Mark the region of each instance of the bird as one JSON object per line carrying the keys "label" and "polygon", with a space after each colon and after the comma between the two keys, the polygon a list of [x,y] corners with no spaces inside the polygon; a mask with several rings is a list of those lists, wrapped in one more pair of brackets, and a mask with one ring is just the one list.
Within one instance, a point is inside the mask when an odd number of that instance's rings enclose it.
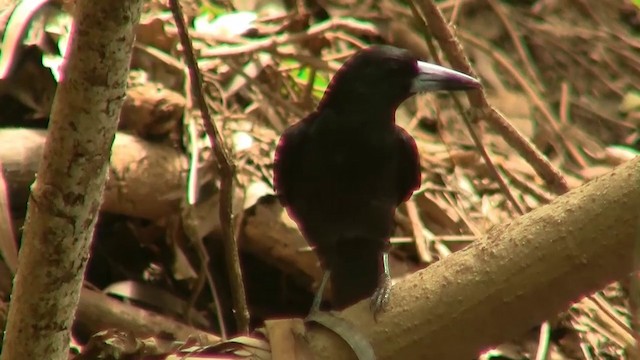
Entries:
{"label": "bird", "polygon": [[390,238],[394,229],[394,215],[398,206],[409,199],[421,184],[421,169],[419,153],[413,137],[395,122],[395,113],[400,104],[417,93],[444,90],[450,91],[475,89],[481,86],[478,80],[460,72],[420,60],[407,50],[388,45],[373,45],[355,52],[338,70],[330,81],[315,110],[283,131],[276,147],[273,166],[275,193],[284,208],[297,225],[304,238],[315,249],[324,270],[323,279],[314,299],[311,312],[319,310],[326,281],[332,285],[332,308],[342,309],[370,297],[370,308],[375,318],[387,305],[390,298],[391,279],[389,269]]}

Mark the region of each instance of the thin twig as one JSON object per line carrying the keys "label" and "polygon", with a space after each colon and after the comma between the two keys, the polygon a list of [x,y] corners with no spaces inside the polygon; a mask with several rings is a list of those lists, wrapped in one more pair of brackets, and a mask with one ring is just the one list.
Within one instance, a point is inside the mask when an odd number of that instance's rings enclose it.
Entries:
{"label": "thin twig", "polygon": [[433,257],[429,250],[429,239],[424,235],[423,231],[424,225],[421,221],[417,205],[413,199],[409,199],[405,204],[408,216],[410,220],[415,241],[417,251],[420,258],[423,262],[428,263],[433,262]]}
{"label": "thin twig", "polygon": [[526,71],[536,86],[538,91],[544,92],[545,88],[540,79],[539,78],[537,70],[531,63],[527,51],[520,38],[520,34],[514,28],[509,20],[508,16],[505,13],[504,8],[501,3],[500,3],[495,0],[486,0],[503,24],[513,43]]}
{"label": "thin twig", "polygon": [[561,84],[561,88],[560,105],[559,109],[560,119],[561,124],[566,125],[569,123],[570,114],[570,100],[569,89],[570,85],[565,80]]}
{"label": "thin twig", "polygon": [[517,174],[506,166],[500,166],[500,170],[506,174],[510,179],[513,185],[520,188],[527,193],[528,193],[544,204],[550,203],[554,199],[551,195],[547,193],[543,190],[539,188],[535,182],[525,179],[521,176]]}
{"label": "thin twig", "polygon": [[[197,136],[196,119],[188,115],[193,106],[193,98],[191,80],[187,75],[185,81],[186,104],[184,112],[184,118],[187,122],[185,129],[188,137],[189,151],[190,156],[188,176],[187,180],[186,203],[183,203],[182,219],[184,231],[196,250],[200,261],[200,269],[197,280],[187,306],[184,310],[184,314],[188,314],[194,306],[204,286],[206,276],[214,300],[214,304],[217,314],[217,318],[221,336],[224,341],[228,338],[227,327],[224,320],[223,311],[218,290],[209,269],[209,257],[204,246],[203,239],[195,229],[194,222],[195,217],[193,210],[198,198],[198,191],[199,173],[200,165],[199,161],[200,153],[200,148]],[[186,319],[191,319],[187,315]]]}
{"label": "thin twig", "polygon": [[[468,33],[460,31],[459,35],[461,39],[468,41],[481,50],[489,55],[509,73],[520,86],[531,100],[534,106],[539,110],[543,117],[558,137],[571,157],[582,167],[586,167],[587,165],[577,149],[571,141],[566,138],[565,134],[559,126],[559,121],[552,111],[548,103],[544,101],[543,97],[530,85],[530,81],[518,70],[501,54],[484,41]],[[531,144],[532,150],[535,150]]]}
{"label": "thin twig", "polygon": [[[468,99],[472,106],[476,108],[479,116],[485,119],[498,133],[502,134],[503,138],[524,158],[555,193],[560,194],[567,192],[569,188],[567,182],[558,170],[523,136],[498,112],[490,106],[482,89],[467,91]],[[432,0],[424,0],[416,2],[429,25],[431,31],[443,50],[452,66],[458,70],[475,77],[475,74],[464,54],[460,45],[453,36],[447,25],[445,20],[435,4]]]}
{"label": "thin twig", "polygon": [[315,25],[311,26],[308,30],[291,34],[286,34],[270,37],[266,39],[254,41],[249,43],[237,46],[220,47],[215,49],[202,51],[202,57],[224,57],[242,55],[259,51],[264,51],[275,50],[278,46],[286,44],[298,43],[324,34],[329,31],[343,29],[352,34],[357,34],[367,36],[379,36],[378,31],[374,25],[352,19],[340,18],[325,21]]}
{"label": "thin twig", "polygon": [[[496,182],[507,199],[512,205],[515,210],[521,215],[524,214],[524,210],[520,205],[503,178],[498,171],[487,150],[470,121],[469,116],[463,109],[462,103],[456,95],[450,94],[464,122],[473,141],[486,164],[491,176]],[[436,63],[441,63],[431,37],[425,36],[431,55]],[[413,1],[410,1],[413,14],[421,21],[425,34],[430,33],[430,29],[419,14],[418,10],[413,3]]]}
{"label": "thin twig", "polygon": [[170,0],[169,2],[174,18],[183,50],[184,57],[188,67],[193,94],[203,118],[205,131],[209,137],[220,171],[221,181],[219,212],[222,236],[225,250],[225,255],[229,272],[233,304],[238,330],[243,333],[249,333],[249,316],[239,258],[237,242],[234,235],[234,229],[232,220],[235,165],[230,155],[222,136],[210,115],[202,91],[202,79],[184,20],[181,8],[177,0]]}
{"label": "thin twig", "polygon": [[550,322],[546,321],[540,326],[538,345],[536,352],[535,360],[546,360],[548,356],[549,349],[551,328],[549,323]]}
{"label": "thin twig", "polygon": [[458,16],[460,12],[461,4],[462,6],[462,1],[458,0],[456,0],[454,4],[454,6],[449,19],[450,24],[455,24],[457,20]]}

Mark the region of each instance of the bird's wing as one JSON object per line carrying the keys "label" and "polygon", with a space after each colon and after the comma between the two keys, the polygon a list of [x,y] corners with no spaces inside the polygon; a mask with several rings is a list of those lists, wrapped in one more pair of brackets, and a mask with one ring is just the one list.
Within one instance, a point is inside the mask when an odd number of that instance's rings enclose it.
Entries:
{"label": "bird's wing", "polygon": [[291,194],[294,190],[296,178],[302,160],[301,158],[304,152],[303,148],[309,136],[308,118],[291,126],[284,131],[277,145],[274,158],[274,187],[277,195],[283,206],[287,206],[291,198]]}
{"label": "bird's wing", "polygon": [[420,187],[421,183],[421,174],[419,154],[415,141],[405,130],[396,125],[396,135],[398,150],[398,180],[397,184],[398,188],[398,205],[410,198],[414,191]]}

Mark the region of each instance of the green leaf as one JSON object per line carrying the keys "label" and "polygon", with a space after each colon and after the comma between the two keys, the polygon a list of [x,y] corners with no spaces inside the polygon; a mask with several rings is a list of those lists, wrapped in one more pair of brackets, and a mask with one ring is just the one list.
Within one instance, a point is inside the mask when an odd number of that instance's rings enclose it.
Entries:
{"label": "green leaf", "polygon": [[214,4],[210,2],[204,2],[204,3],[200,8],[200,15],[206,15],[210,16],[211,19],[215,18],[228,12],[227,9],[220,5]]}
{"label": "green leaf", "polygon": [[[329,77],[327,73],[323,71],[316,71],[313,83],[313,90],[312,92],[315,97],[320,98],[323,94],[327,87],[329,82]],[[310,81],[311,73],[311,69],[307,66],[302,66],[302,67],[292,70],[288,73],[293,77],[299,79],[302,83],[307,83]],[[288,66],[300,66],[300,63],[294,60],[288,59],[283,61],[283,65]]]}

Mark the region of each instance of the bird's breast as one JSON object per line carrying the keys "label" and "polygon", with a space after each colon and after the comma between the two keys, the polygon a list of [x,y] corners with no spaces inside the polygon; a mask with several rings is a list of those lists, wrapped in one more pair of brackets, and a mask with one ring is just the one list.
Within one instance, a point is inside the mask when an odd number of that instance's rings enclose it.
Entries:
{"label": "bird's breast", "polygon": [[309,153],[307,164],[307,177],[306,182],[315,189],[318,194],[324,194],[332,200],[339,196],[347,201],[359,200],[363,201],[370,200],[374,201],[391,193],[396,178],[397,154],[391,142],[381,141],[368,141],[354,137],[340,141],[327,142],[327,146],[322,142],[316,146]]}
{"label": "bird's breast", "polygon": [[361,236],[383,238],[388,236],[392,228],[392,220],[397,202],[397,150],[393,142],[382,136],[370,138],[355,135],[351,136],[342,133],[335,136],[324,137],[314,136],[308,140],[301,155],[301,161],[296,173],[295,190],[290,194],[291,208],[302,225],[312,237],[316,238],[326,231],[343,236]]}

